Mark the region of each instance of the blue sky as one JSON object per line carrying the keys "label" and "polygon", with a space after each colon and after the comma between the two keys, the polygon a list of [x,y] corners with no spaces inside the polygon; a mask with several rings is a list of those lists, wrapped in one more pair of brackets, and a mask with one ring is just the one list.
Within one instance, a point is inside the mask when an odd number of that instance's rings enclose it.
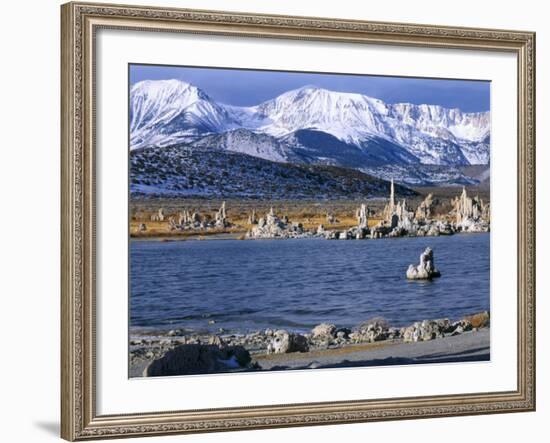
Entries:
{"label": "blue sky", "polygon": [[356,92],[380,99],[388,103],[407,102],[417,104],[434,104],[449,108],[458,108],[466,112],[478,112],[490,110],[490,81],[450,80],[398,77],[389,77],[362,75],[328,74],[289,72],[187,67],[140,65],[132,64],[130,68],[130,85],[142,80],[180,79],[193,84],[203,90],[216,101],[237,106],[247,106],[259,104],[289,90],[311,85],[342,92]]}

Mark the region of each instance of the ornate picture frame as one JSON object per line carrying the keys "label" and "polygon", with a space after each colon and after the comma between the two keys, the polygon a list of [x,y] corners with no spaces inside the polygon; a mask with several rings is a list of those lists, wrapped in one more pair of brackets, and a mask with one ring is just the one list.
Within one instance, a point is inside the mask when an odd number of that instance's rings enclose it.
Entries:
{"label": "ornate picture frame", "polygon": [[[61,6],[62,143],[61,212],[62,263],[61,332],[61,380],[62,438],[72,441],[89,439],[284,427],[529,411],[535,410],[535,33],[528,32],[301,17],[84,3],[74,2]],[[117,415],[98,415],[96,411],[96,241],[95,90],[96,86],[95,59],[95,36],[99,29],[178,33],[334,42],[506,52],[517,55],[518,168],[517,319],[517,389],[503,392],[486,392],[446,395],[243,407],[138,413],[130,411]]]}

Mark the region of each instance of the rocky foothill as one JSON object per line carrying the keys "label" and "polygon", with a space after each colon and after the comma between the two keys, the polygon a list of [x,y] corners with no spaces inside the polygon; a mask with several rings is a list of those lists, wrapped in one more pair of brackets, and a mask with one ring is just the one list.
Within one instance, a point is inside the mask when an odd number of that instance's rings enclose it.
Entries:
{"label": "rocky foothill", "polygon": [[307,333],[268,329],[247,334],[202,334],[180,329],[173,330],[148,337],[133,337],[130,341],[130,351],[131,365],[144,366],[143,376],[175,375],[256,370],[262,370],[261,366],[255,361],[255,356],[275,354],[304,353],[377,342],[398,343],[410,343],[433,340],[490,327],[490,313],[483,312],[454,321],[448,319],[424,320],[405,327],[392,327],[383,318],[374,318],[352,328],[341,327],[328,323],[319,324]]}

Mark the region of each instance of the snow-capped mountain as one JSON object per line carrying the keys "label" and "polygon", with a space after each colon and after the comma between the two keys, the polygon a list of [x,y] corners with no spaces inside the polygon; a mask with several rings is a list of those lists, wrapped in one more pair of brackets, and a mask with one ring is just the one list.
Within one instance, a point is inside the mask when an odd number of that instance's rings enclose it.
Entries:
{"label": "snow-capped mountain", "polygon": [[[428,164],[470,164],[469,157],[473,160],[477,158],[469,152],[467,157],[461,148],[462,143],[481,142],[488,134],[490,125],[489,113],[463,113],[457,109],[446,109],[435,105],[386,104],[380,100],[356,93],[342,93],[309,86],[285,93],[256,107],[258,118],[246,120],[256,123],[255,129],[279,137],[301,129],[312,129],[330,134],[344,142],[368,149],[368,141],[374,139],[384,139],[402,147],[416,158],[417,162]],[[415,163],[409,159],[402,158],[404,162]]]}
{"label": "snow-capped mountain", "polygon": [[328,133],[345,142],[358,145],[369,135],[381,135],[387,131],[386,119],[388,110],[384,103],[379,100],[358,94],[334,92],[312,86],[308,86],[285,93],[256,107],[256,111],[266,123],[257,129],[276,136],[282,136],[300,129],[313,129]]}
{"label": "snow-capped mountain", "polygon": [[178,80],[169,80],[151,81],[147,80],[135,84],[130,90],[130,145],[132,149],[145,146],[166,146],[183,139],[193,138],[210,133],[217,133],[240,127],[240,122],[233,118],[233,114],[222,105],[215,102],[205,93],[197,87]]}
{"label": "snow-capped mountain", "polygon": [[251,107],[237,107],[218,103],[198,88],[180,80],[160,80],[138,82],[130,90],[130,144],[132,149],[149,146],[166,146],[184,142],[198,146],[232,151],[281,162],[330,164],[356,168],[394,164],[468,165],[489,163],[490,112],[469,113],[433,105],[391,104],[361,94],[337,92],[310,86],[286,92],[275,98]]}

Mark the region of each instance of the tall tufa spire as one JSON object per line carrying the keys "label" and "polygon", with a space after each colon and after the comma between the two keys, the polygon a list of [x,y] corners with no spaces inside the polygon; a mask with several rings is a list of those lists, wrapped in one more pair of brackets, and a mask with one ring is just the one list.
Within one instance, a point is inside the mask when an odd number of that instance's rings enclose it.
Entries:
{"label": "tall tufa spire", "polygon": [[390,196],[390,205],[391,205],[393,209],[393,207],[395,204],[395,200],[394,185],[394,181],[392,177],[391,181]]}
{"label": "tall tufa spire", "polygon": [[465,186],[463,186],[463,187],[460,199],[461,199],[463,206],[468,198],[467,193]]}

